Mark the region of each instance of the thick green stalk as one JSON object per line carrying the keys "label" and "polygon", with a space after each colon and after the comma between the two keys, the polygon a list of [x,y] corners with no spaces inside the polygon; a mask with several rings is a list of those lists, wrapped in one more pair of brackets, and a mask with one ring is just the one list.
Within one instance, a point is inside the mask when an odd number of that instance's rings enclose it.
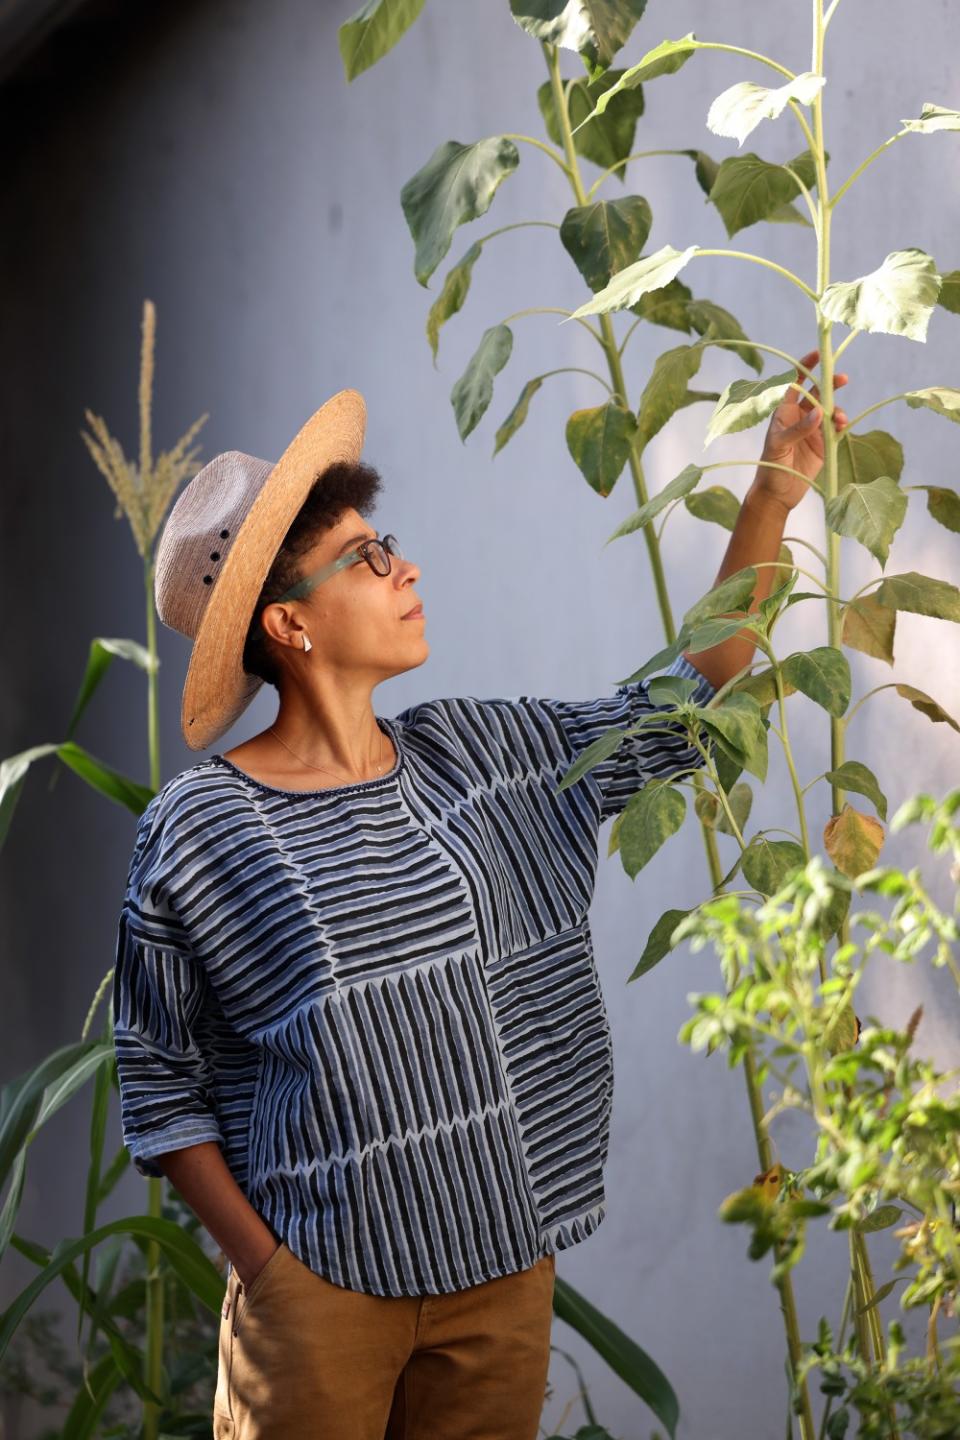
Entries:
{"label": "thick green stalk", "polygon": [[[588,203],[579,168],[559,68],[559,53],[557,48],[541,42],[550,77],[555,110],[561,130],[566,161],[572,188],[578,204],[582,206]],[[670,643],[677,637],[655,525],[651,522],[642,528],[666,641]],[[602,314],[599,318],[603,345],[615,392],[627,406],[627,390],[618,347],[610,316]],[[711,828],[701,823],[701,829],[713,891],[717,891],[724,872],[718,853],[715,834]],[[642,467],[635,450],[631,449],[628,459],[638,507],[646,503],[648,497]],[[697,778],[694,783],[701,789],[703,784]]]}
{"label": "thick green stalk", "polygon": [[[833,425],[834,399],[834,355],[832,345],[832,322],[821,315],[818,324],[821,373],[820,399],[824,412],[824,465],[822,475],[822,491],[828,499],[838,495],[838,439]],[[824,150],[822,95],[820,90],[813,100],[814,162],[817,174],[817,195],[819,215],[817,281],[818,293],[822,294],[830,282],[830,248],[832,209]],[[851,1250],[855,1313],[874,1302],[875,1294],[864,1235],[851,1231]],[[840,595],[840,535],[825,525],[827,568],[827,590],[830,595]],[[813,51],[811,68],[815,74],[823,74],[824,40],[823,0],[813,0]],[[843,764],[845,749],[845,723],[842,718],[830,715],[831,769],[836,770]],[[840,650],[841,628],[836,605],[831,602],[827,606],[828,644]],[[858,1338],[865,1344],[869,1344],[872,1323],[879,1327],[880,1319],[876,1306],[872,1305],[866,1316],[867,1323],[858,1327]],[[831,780],[831,815],[840,814],[844,790]],[[837,934],[837,945],[843,947],[849,939],[848,916],[844,917]],[[873,1330],[876,1362],[882,1363],[884,1339]],[[890,1432],[891,1440],[897,1440],[898,1433],[895,1422]],[[869,1363],[870,1354],[868,1349],[863,1358]]]}
{"label": "thick green stalk", "polygon": [[[798,1380],[801,1345],[791,1274],[786,1270],[778,1283],[792,1373],[803,1403],[800,1417],[802,1440],[816,1440],[814,1418],[806,1379]],[[558,48],[541,41],[549,73],[555,111],[562,134],[565,158],[577,203],[582,206],[588,203],[581,177],[559,70]],[[658,540],[651,521],[643,529],[665,636],[668,644],[676,638],[676,634]],[[771,1154],[770,1141],[763,1123],[763,1105],[754,1065],[748,1051],[744,1072],[758,1155],[765,1169],[769,1168],[764,1159]],[[618,348],[610,316],[605,314],[599,317],[605,350],[615,390],[627,405],[627,392]],[[700,821],[714,895],[719,893],[724,872],[720,862],[714,830]],[[628,459],[639,508],[648,498],[640,459],[632,448]],[[699,788],[703,781],[697,775],[694,782]]]}

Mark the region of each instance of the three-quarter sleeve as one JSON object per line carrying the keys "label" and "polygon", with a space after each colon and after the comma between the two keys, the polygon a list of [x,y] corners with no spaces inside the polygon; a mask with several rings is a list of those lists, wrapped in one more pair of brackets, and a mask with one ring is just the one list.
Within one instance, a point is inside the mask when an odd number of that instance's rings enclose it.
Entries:
{"label": "three-quarter sleeve", "polygon": [[162,841],[156,811],[152,803],[140,818],[118,929],[113,992],[114,1041],[120,1092],[123,1140],[140,1175],[159,1178],[164,1173],[150,1159],[165,1152],[210,1140],[224,1144],[214,1105],[209,1061],[196,1037],[209,981],[191,950],[186,932],[170,900],[165,872],[171,864],[171,843]]}
{"label": "three-quarter sleeve", "polygon": [[[625,737],[614,753],[591,768],[579,783],[593,782],[601,791],[601,822],[620,813],[632,795],[653,778],[666,777],[704,765],[703,755],[691,744],[685,727],[676,721],[664,721]],[[655,705],[648,695],[647,680],[623,683],[612,695],[583,700],[542,700],[561,725],[572,751],[571,766],[579,754],[611,728],[624,729],[639,722],[642,717],[660,710],[672,710],[672,705]],[[717,688],[682,654],[661,673],[691,678],[697,682],[690,698],[694,704],[707,705]],[[700,731],[700,742],[706,744],[706,731]]]}

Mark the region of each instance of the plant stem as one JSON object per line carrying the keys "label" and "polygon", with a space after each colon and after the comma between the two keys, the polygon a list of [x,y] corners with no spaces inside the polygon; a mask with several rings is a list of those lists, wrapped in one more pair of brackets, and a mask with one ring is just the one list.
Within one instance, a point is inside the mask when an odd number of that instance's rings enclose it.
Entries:
{"label": "plant stem", "polygon": [[[818,294],[822,295],[830,282],[830,246],[833,204],[830,195],[824,151],[822,89],[813,99],[813,157],[817,175],[817,190],[819,210],[817,282]],[[834,406],[834,357],[832,345],[832,322],[823,316],[818,307],[818,332],[821,370],[820,385],[821,402],[826,416],[832,417]],[[854,1266],[855,1303],[858,1310],[875,1299],[865,1237],[851,1231],[850,1251]],[[838,495],[838,438],[832,422],[823,425],[824,445],[824,465],[821,473],[825,494],[832,499]],[[827,566],[826,581],[829,594],[840,594],[840,536],[825,524]],[[822,75],[825,31],[823,0],[813,0],[813,53],[811,69]],[[830,716],[831,769],[836,770],[843,764],[845,751],[845,723],[841,717]],[[830,604],[827,609],[828,645],[840,649],[840,624],[836,607]],[[840,814],[844,791],[835,781],[831,781],[831,815]],[[842,948],[849,940],[849,916],[845,913],[837,932],[837,943]],[[869,1324],[863,1325],[864,1315],[856,1315],[858,1341],[868,1344]],[[898,1430],[893,1416],[890,1440],[897,1440]],[[875,1305],[866,1315],[879,1324]],[[868,1348],[863,1354],[869,1365],[870,1356]],[[821,954],[821,973],[825,963]]]}
{"label": "plant stem", "polygon": [[[777,1283],[785,1326],[792,1376],[801,1396],[801,1440],[815,1440],[815,1428],[807,1381],[799,1378],[801,1346],[791,1275],[788,1270],[783,1272]],[[556,113],[563,137],[564,151],[574,193],[580,206],[587,203],[573,141],[568,113],[560,77],[558,48],[540,41],[548,68]],[[669,644],[676,639],[676,631],[666,585],[659,545],[653,524],[649,522],[643,529],[665,637]],[[761,1165],[768,1169],[765,1159],[771,1152],[771,1144],[762,1121],[763,1105],[751,1054],[747,1053],[751,1063],[743,1066]],[[628,394],[610,314],[600,314],[599,319],[614,389],[624,396]],[[714,895],[719,893],[724,873],[719,857],[715,832],[701,821],[701,828]],[[638,508],[648,499],[642,468],[636,450],[631,448],[628,461],[633,478]],[[743,840],[731,812],[726,804],[729,821],[742,846]],[[694,781],[698,788],[703,784],[699,774]],[[723,804],[722,786],[717,787]]]}
{"label": "plant stem", "polygon": [[[781,729],[780,736],[789,772],[799,820],[801,841],[806,861],[810,861],[811,855],[803,795],[796,769],[789,738],[781,668],[774,664],[774,678],[777,692],[778,708],[781,720]],[[820,959],[821,979],[826,980],[825,962],[821,952]]]}
{"label": "plant stem", "polygon": [[662,148],[664,149],[654,149],[633,153],[604,170],[601,174],[585,192],[587,201],[589,203],[598,187],[608,176],[624,167],[632,160],[665,155],[674,155],[690,159],[692,152],[688,149]]}
{"label": "plant stem", "polygon": [[770,269],[784,277],[815,302],[819,299],[817,293],[795,274],[785,267],[754,253],[724,248],[705,248],[697,246],[694,257],[717,256],[736,258],[742,258]]}
{"label": "plant stem", "polygon": [[549,156],[565,173],[569,175],[568,167],[554,149],[536,138],[522,134],[508,132],[503,134],[501,138],[521,141],[534,146]]}
{"label": "plant stem", "polygon": [[[151,1238],[145,1246],[146,1277],[145,1282],[146,1335],[144,1363],[144,1377],[151,1390],[158,1395],[163,1393],[164,1293],[160,1244]],[[157,648],[157,631],[153,592],[154,562],[151,553],[145,561],[144,574],[146,601],[146,626],[148,647],[152,663],[147,676],[147,723],[150,783],[155,792],[160,788],[160,761]],[[143,1440],[159,1440],[160,1408],[153,1401],[143,1400]],[[147,1214],[154,1218],[162,1218],[164,1179],[151,1177],[147,1181]]]}

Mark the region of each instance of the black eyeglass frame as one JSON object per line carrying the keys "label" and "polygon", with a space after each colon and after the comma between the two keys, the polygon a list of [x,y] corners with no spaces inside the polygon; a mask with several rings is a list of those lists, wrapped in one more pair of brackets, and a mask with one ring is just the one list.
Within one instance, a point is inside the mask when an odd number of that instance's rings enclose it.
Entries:
{"label": "black eyeglass frame", "polygon": [[[318,585],[349,565],[365,561],[378,576],[384,577],[390,573],[392,568],[391,556],[404,558],[396,537],[389,533],[381,537],[367,539],[345,555],[302,578],[271,603],[278,603],[286,600],[302,598]],[[378,569],[368,551],[383,555],[386,560],[386,570]]]}

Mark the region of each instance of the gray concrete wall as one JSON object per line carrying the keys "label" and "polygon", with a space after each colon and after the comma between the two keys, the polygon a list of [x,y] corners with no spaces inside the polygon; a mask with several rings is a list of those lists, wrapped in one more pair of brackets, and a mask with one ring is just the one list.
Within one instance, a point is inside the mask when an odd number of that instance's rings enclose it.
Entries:
{"label": "gray concrete wall", "polygon": [[[447,396],[487,326],[528,305],[576,307],[588,297],[554,232],[516,229],[486,247],[465,310],[443,331],[435,370],[423,327],[446,270],[478,235],[520,218],[560,221],[572,198],[560,170],[529,145],[486,216],[460,231],[427,292],[416,283],[399,190],[442,140],[543,132],[534,93],[546,75],[539,46],[514,25],[506,4],[434,3],[386,61],[347,86],[335,35],[357,2],[208,0],[105,23],[69,64],[24,71],[2,90],[6,216],[0,234],[3,287],[3,755],[62,735],[94,635],[145,637],[140,560],[78,435],[88,405],[136,452],[139,325],[144,296],[159,309],[154,443],[166,447],[204,410],[203,459],[229,447],[273,457],[324,398],[349,384],[369,403],[366,455],[384,472],[387,493],[375,517],[421,565],[430,660],[375,694],[377,712],[391,715],[422,696],[605,693],[663,644],[641,539],[602,544],[635,505],[628,472],[604,502],[587,487],[566,451],[563,428],[571,410],[601,402],[601,386],[581,373],[547,380],[522,431],[492,462],[493,434],[529,377],[561,364],[595,368],[600,355],[584,331],[549,314],[515,321],[515,349],[482,426],[461,444]],[[692,823],[630,884],[617,859],[602,861],[593,914],[596,951],[615,1034],[616,1084],[606,1220],[591,1240],[559,1257],[558,1272],[621,1324],[663,1367],[680,1394],[683,1440],[784,1434],[783,1335],[767,1263],[746,1260],[746,1232],[717,1221],[718,1203],[757,1172],[742,1074],[677,1044],[691,992],[720,986],[715,959],[685,950],[626,988],[649,928],[664,908],[695,903],[709,885],[698,827]],[[63,772],[51,791],[45,763],[28,777],[2,858],[4,937],[3,1078],[9,1078],[79,1033],[93,991],[109,968],[134,819]],[[833,187],[925,101],[960,104],[960,13],[945,0],[907,12],[890,0],[842,0],[830,30],[825,111]],[[922,246],[944,271],[958,267],[958,136],[944,134],[900,140],[838,206],[833,229],[833,279],[868,273],[894,248]],[[649,248],[693,244],[760,252],[816,281],[813,233],[798,226],[759,227],[728,238],[684,159],[664,155],[632,165],[628,189],[648,197],[655,217]],[[847,752],[874,767],[894,806],[916,788],[942,794],[960,774],[957,732],[928,723],[888,689],[866,704],[851,727]],[[773,53],[798,72],[810,64],[809,8],[679,1],[651,8],[623,55],[629,64],[666,35],[725,40]],[[703,147],[718,160],[737,149],[705,128],[710,99],[738,79],[768,77],[744,59],[716,52],[696,55],[677,77],[650,83],[635,148]],[[718,258],[696,261],[681,278],[736,313],[750,336],[800,356],[817,341],[808,302],[767,268]],[[859,336],[841,362],[852,378],[840,401],[850,415],[897,390],[956,382],[957,321],[938,308],[925,346],[890,336]],[[62,1112],[33,1148],[20,1230],[47,1244],[80,1228],[87,1141],[83,1103]],[[896,678],[928,688],[949,711],[960,713],[956,629],[946,622],[900,616],[895,677],[881,663],[853,654],[854,697]],[[859,1010],[901,1024],[923,1002],[919,1042],[945,1065],[956,1062],[957,997],[942,975],[879,965]],[[146,780],[145,688],[140,673],[118,662],[89,710],[79,739],[105,761]],[[870,418],[903,440],[906,484],[956,484],[957,432],[941,418],[895,405]],[[726,533],[697,523],[681,507],[668,524],[663,551],[677,617],[710,585],[722,558]],[[758,457],[761,429],[701,447],[707,408],[683,410],[647,450],[647,484],[657,489],[691,460]],[[654,1423],[626,1386],[560,1321],[553,1338],[581,1361],[599,1418],[618,1436],[649,1434]],[[845,1240],[819,1233],[797,1282],[802,1334],[812,1339],[821,1312],[837,1323],[845,1279]],[[957,543],[914,496],[889,567],[957,580]],[[187,642],[161,629],[163,776],[195,762],[177,727]],[[800,696],[789,703],[799,770],[804,783],[828,766],[826,716]],[[681,341],[678,333],[641,325],[624,354],[634,404],[657,355]],[[574,1374],[556,1353],[544,1433],[581,1423]],[[770,779],[755,807],[755,823],[794,827],[787,772],[774,744]],[[803,145],[793,118],[762,125],[743,147],[786,160]],[[782,649],[825,642],[823,613],[804,605],[781,628]],[[728,352],[710,351],[696,383],[716,390],[745,371]],[[776,1131],[783,1163],[797,1168],[811,1157],[803,1125],[783,1122]],[[789,520],[788,535],[823,544],[819,504],[810,496]],[[866,552],[844,542],[846,595],[879,572]],[[264,692],[221,749],[271,722],[271,692]],[[885,852],[905,863],[926,863],[919,834],[904,833]],[[820,836],[830,793],[821,785],[810,796],[811,834]],[[3,1267],[5,1299],[32,1273],[16,1255]],[[143,1185],[131,1174],[111,1214],[143,1205]],[[944,865],[928,865],[940,903],[953,904]],[[742,494],[752,467],[713,473]],[[813,553],[796,544],[797,561],[816,569]]]}

